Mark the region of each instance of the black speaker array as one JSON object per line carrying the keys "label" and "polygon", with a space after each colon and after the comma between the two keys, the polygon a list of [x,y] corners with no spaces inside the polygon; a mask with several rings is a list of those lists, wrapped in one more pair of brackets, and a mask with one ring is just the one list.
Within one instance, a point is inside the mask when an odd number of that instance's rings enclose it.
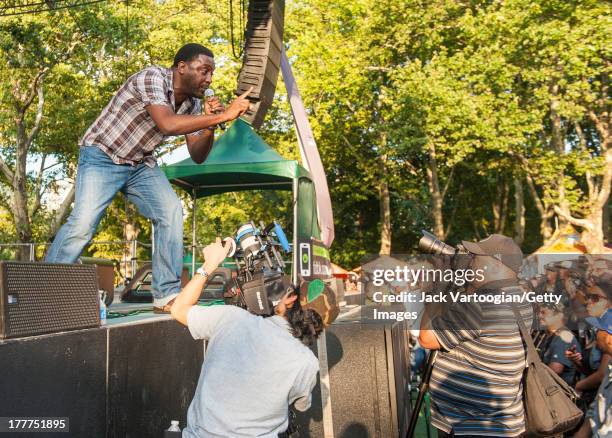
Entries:
{"label": "black speaker array", "polygon": [[100,325],[97,273],[95,265],[21,262],[12,262],[2,261],[0,265],[0,339],[26,336],[92,327]]}
{"label": "black speaker array", "polygon": [[245,33],[245,44],[242,67],[238,79],[236,94],[240,95],[253,86],[253,90],[249,96],[253,103],[252,109],[242,117],[256,129],[262,125],[265,116],[273,101],[280,68],[284,22],[284,0],[249,0],[247,26]]}

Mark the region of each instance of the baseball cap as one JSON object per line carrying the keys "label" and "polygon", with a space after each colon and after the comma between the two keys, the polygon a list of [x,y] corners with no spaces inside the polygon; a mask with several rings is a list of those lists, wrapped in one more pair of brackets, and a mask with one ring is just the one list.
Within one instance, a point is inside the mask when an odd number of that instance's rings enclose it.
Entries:
{"label": "baseball cap", "polygon": [[563,260],[565,261],[560,261],[555,263],[556,267],[559,269],[564,269],[569,270],[572,266],[572,262],[568,260]]}
{"label": "baseball cap", "polygon": [[311,281],[303,281],[300,286],[300,295],[299,293],[300,304],[303,309],[311,309],[319,314],[325,327],[327,327],[335,320],[338,315],[340,310],[336,298],[334,291],[323,281],[319,279]]}
{"label": "baseball cap", "polygon": [[511,238],[498,234],[493,234],[483,240],[476,242],[462,241],[463,246],[470,252],[477,255],[482,255],[491,256],[497,259],[503,264],[518,274],[522,265],[523,254],[519,246]]}
{"label": "baseball cap", "polygon": [[554,272],[558,272],[559,269],[555,265],[555,263],[549,263],[545,265],[544,268],[547,271]]}
{"label": "baseball cap", "polygon": [[612,309],[608,309],[601,317],[597,318],[593,317],[589,317],[584,320],[596,329],[605,331],[612,336]]}

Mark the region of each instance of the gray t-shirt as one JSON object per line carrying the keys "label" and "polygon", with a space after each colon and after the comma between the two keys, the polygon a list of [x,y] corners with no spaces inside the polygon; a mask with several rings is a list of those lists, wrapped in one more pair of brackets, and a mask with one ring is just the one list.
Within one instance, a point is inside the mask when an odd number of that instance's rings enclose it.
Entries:
{"label": "gray t-shirt", "polygon": [[312,390],[316,383],[316,377],[319,367],[318,360],[312,351],[291,334],[288,322],[280,316],[265,318],[257,316],[235,306],[219,306],[203,307],[193,306],[188,313],[188,327],[194,339],[204,339],[209,341],[195,395],[188,411],[187,424],[182,437],[193,438],[227,438],[256,437],[275,438],[288,427],[288,405],[294,402],[297,410],[305,411],[310,407]]}

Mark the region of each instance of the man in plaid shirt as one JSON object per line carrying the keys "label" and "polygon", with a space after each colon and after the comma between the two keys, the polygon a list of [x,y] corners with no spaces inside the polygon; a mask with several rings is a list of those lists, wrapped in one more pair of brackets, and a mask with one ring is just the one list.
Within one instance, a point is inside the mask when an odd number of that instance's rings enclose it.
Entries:
{"label": "man in plaid shirt", "polygon": [[168,313],[174,299],[179,293],[183,254],[183,217],[181,203],[164,174],[159,168],[153,155],[154,150],[169,136],[184,135],[190,156],[197,163],[203,163],[213,146],[215,128],[218,124],[233,120],[246,112],[250,106],[247,96],[251,90],[237,98],[226,108],[214,97],[205,101],[203,115],[201,99],[211,83],[215,67],[213,53],[201,45],[192,43],[182,47],[176,54],[172,68],[153,66],[132,75],[115,95],[80,140],[80,154],[78,164],[74,208],[69,218],[59,231],[46,257],[47,262],[74,263],[91,239],[106,209],[118,191],[122,191],[144,216],[151,220],[155,228],[155,250],[153,256],[153,282],[154,310],[158,313]]}

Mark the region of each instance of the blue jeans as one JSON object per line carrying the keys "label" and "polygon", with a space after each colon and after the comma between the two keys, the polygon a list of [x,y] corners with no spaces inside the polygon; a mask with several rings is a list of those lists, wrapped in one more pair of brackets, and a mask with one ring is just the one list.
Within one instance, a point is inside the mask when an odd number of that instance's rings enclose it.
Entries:
{"label": "blue jeans", "polygon": [[182,205],[166,177],[158,166],[151,168],[142,163],[135,166],[115,164],[107,154],[95,146],[81,147],[78,165],[74,206],[71,215],[58,232],[47,254],[45,262],[74,263],[91,239],[106,209],[118,191],[125,193],[130,201],[135,204],[141,214],[151,220],[155,228],[154,239],[154,251],[152,259],[153,276],[152,285],[155,306],[161,307],[176,296],[180,290],[180,278],[182,269],[183,247],[183,218]]}

